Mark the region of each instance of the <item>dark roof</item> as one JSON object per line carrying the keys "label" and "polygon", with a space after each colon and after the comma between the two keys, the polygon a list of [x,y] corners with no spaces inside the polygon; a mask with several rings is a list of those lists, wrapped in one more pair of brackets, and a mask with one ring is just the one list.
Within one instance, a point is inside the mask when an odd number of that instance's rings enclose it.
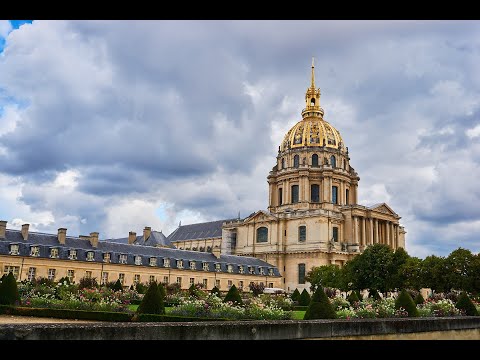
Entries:
{"label": "dark roof", "polygon": [[192,240],[200,239],[221,238],[222,236],[222,224],[227,221],[237,220],[235,219],[227,219],[223,220],[219,220],[210,222],[199,223],[187,225],[182,225],[178,227],[175,231],[168,236],[168,240],[171,242],[175,241]]}
{"label": "dark roof", "polygon": [[[160,231],[152,231],[149,237],[145,242],[143,235],[137,236],[134,245],[154,246],[158,246],[173,247],[167,237]],[[128,236],[123,238],[115,238],[102,240],[105,241],[117,243],[128,244]]]}
{"label": "dark roof", "polygon": [[[280,276],[278,269],[272,265],[260,259],[252,257],[228,255],[221,255],[219,259],[209,252],[189,251],[172,248],[127,244],[111,241],[99,241],[97,249],[91,246],[90,240],[66,236],[65,245],[59,244],[57,235],[33,232],[29,232],[28,239],[24,241],[20,230],[6,230],[6,238],[0,239],[0,255],[9,255],[10,244],[19,244],[19,256],[30,256],[30,246],[40,246],[40,258],[49,258],[51,247],[59,248],[59,259],[68,260],[70,248],[77,250],[77,260],[70,261],[86,261],[88,251],[94,251],[94,262],[103,262],[103,253],[110,253],[112,263],[119,263],[119,255],[127,255],[127,264],[135,265],[135,256],[142,256],[142,266],[149,266],[149,258],[153,257],[157,258],[157,267],[164,267],[162,259],[166,258],[170,259],[170,268],[177,268],[176,260],[183,260],[185,269],[190,269],[190,261],[194,261],[197,270],[203,270],[202,262],[209,263],[209,271],[215,271],[215,263],[221,264],[221,272],[227,272],[227,264],[234,265],[233,273],[239,273],[238,265],[253,266],[255,270],[255,274],[259,276],[259,267],[272,268],[275,276]],[[245,274],[249,273],[246,268]]]}

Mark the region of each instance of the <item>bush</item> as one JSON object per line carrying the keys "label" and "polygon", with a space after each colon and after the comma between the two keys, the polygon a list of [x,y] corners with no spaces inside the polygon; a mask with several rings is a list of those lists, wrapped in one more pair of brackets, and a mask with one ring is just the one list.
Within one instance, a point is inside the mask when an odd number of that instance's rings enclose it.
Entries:
{"label": "bush", "polygon": [[333,299],[336,295],[337,293],[336,289],[328,287],[325,287],[324,290],[325,293],[329,299]]}
{"label": "bush", "polygon": [[171,283],[166,286],[167,295],[177,294],[177,293],[181,292],[181,285],[178,283]]}
{"label": "bush", "polygon": [[[298,305],[303,306],[308,306],[310,303],[311,299],[310,295],[305,288],[300,295],[299,299],[298,300]],[[322,287],[322,291],[323,293],[323,289]]]}
{"label": "bush", "polygon": [[370,289],[368,297],[371,298],[372,298],[377,301],[382,299],[380,295],[376,289]]}
{"label": "bush", "polygon": [[336,318],[336,312],[325,293],[322,287],[318,286],[311,300],[306,312],[304,316],[304,320],[319,319],[332,319]]}
{"label": "bush", "polygon": [[112,288],[113,291],[122,291],[123,289],[123,287],[120,281],[120,279],[117,279],[117,280],[114,284]]}
{"label": "bush", "polygon": [[249,288],[252,292],[254,296],[258,296],[263,293],[265,287],[262,282],[261,284],[260,284],[252,282],[249,284]]}
{"label": "bush", "polygon": [[156,282],[151,282],[151,283],[138,308],[137,309],[138,314],[165,314],[164,301],[161,290],[160,291]]}
{"label": "bush", "polygon": [[71,283],[68,277],[63,277],[59,279],[58,283],[60,284],[67,285],[71,285]]}
{"label": "bush", "polygon": [[157,286],[159,291],[160,291],[161,296],[165,303],[166,294],[166,290],[163,284],[161,283],[160,282]]}
{"label": "bush", "polygon": [[417,317],[419,316],[418,311],[416,307],[416,305],[412,298],[408,292],[404,290],[403,289],[395,302],[395,309],[399,310],[401,308],[405,309],[408,313],[409,318],[410,317]]}
{"label": "bush", "polygon": [[449,299],[453,302],[455,303],[458,302],[459,298],[459,294],[455,292],[452,291],[445,294],[445,299]]}
{"label": "bush", "polygon": [[347,298],[347,299],[352,306],[355,303],[360,301],[356,292],[355,291],[351,291],[351,292]]}
{"label": "bush", "polygon": [[20,303],[20,297],[16,281],[11,271],[6,277],[4,277],[0,285],[0,304],[5,305],[14,305]]}
{"label": "bush", "polygon": [[425,300],[421,294],[420,291],[415,298],[414,300],[415,304],[422,304],[426,301]]}
{"label": "bush", "polygon": [[214,286],[211,291],[211,294],[215,294],[216,296],[221,297],[221,293],[219,289],[217,288],[219,287]]}
{"label": "bush", "polygon": [[361,301],[363,300],[363,296],[360,290],[357,290],[357,292],[356,290],[357,296],[360,302]]}
{"label": "bush", "polygon": [[297,288],[296,288],[292,294],[291,295],[291,299],[294,301],[298,301],[299,297],[300,297],[300,293]]}
{"label": "bush", "polygon": [[226,303],[229,301],[230,301],[235,305],[243,305],[243,301],[242,300],[239,292],[235,285],[232,285],[224,299],[223,302]]}
{"label": "bush", "polygon": [[97,278],[88,278],[84,277],[80,279],[78,287],[80,289],[85,289],[83,288],[91,289],[98,288],[98,283],[96,279]]}
{"label": "bush", "polygon": [[140,294],[145,294],[148,289],[148,285],[139,282],[135,284],[135,290]]}
{"label": "bush", "polygon": [[462,292],[458,298],[458,300],[455,306],[460,310],[464,311],[466,316],[477,316],[479,315],[477,310],[475,306],[471,300],[468,296],[466,292]]}

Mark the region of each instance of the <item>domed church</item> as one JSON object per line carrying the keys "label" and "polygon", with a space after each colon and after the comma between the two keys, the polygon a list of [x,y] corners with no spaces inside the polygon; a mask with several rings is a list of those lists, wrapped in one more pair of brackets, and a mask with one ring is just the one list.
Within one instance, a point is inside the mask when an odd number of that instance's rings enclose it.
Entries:
{"label": "domed church", "polygon": [[232,219],[180,226],[167,238],[173,245],[182,249],[202,251],[219,248],[222,254],[257,257],[277,267],[283,278],[283,286],[285,290],[308,288],[305,279],[306,273],[314,266],[333,264],[340,266],[370,245],[378,243],[386,244],[393,249],[405,246],[405,231],[398,221],[402,218],[385,203],[368,206],[358,204],[358,185],[360,178],[350,163],[349,152],[339,130],[324,119],[324,111],[320,105],[320,89],[315,86],[314,64],[312,59],[311,81],[305,95],[305,106],[301,113],[301,119],[285,135],[279,147],[275,164],[267,177],[269,192],[268,211],[260,210],[243,219]]}

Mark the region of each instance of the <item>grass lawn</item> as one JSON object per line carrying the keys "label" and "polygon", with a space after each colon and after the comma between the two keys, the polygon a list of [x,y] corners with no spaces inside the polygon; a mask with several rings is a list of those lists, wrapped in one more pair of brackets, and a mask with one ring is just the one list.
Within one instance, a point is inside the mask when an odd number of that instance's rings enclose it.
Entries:
{"label": "grass lawn", "polygon": [[292,319],[295,320],[303,320],[304,316],[306,311],[292,311]]}
{"label": "grass lawn", "polygon": [[[137,309],[139,305],[128,305],[128,309],[135,312]],[[168,313],[170,312],[171,308],[172,307],[165,307],[165,312]]]}

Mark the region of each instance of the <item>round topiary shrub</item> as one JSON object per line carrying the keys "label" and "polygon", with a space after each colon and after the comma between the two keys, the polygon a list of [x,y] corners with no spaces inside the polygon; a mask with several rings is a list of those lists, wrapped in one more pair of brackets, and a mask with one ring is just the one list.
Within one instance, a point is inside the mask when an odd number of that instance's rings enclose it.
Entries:
{"label": "round topiary shrub", "polygon": [[151,283],[138,308],[136,313],[143,314],[165,314],[164,301],[162,294],[162,292],[159,288],[156,282],[151,282]]}
{"label": "round topiary shrub", "polygon": [[409,317],[418,317],[418,311],[416,307],[416,305],[412,298],[408,292],[404,290],[403,289],[395,302],[395,307],[397,310],[401,308],[405,309],[407,312]]}
{"label": "round topiary shrub", "polygon": [[298,301],[299,297],[300,297],[300,293],[298,289],[296,288],[292,294],[291,296],[291,300],[294,301]]}
{"label": "round topiary shrub", "polygon": [[243,305],[243,302],[239,292],[235,285],[232,285],[229,290],[223,301],[225,303],[229,301],[230,301],[236,305]]}
{"label": "round topiary shrub", "polygon": [[415,298],[414,300],[415,304],[422,304],[426,301],[425,300],[421,294],[420,291]]}
{"label": "round topiary shrub", "polygon": [[351,292],[347,298],[347,299],[352,306],[355,302],[359,302],[360,301],[358,297],[358,295],[355,291],[351,291]]}
{"label": "round topiary shrub", "polygon": [[332,319],[336,318],[336,313],[334,308],[332,304],[331,304],[322,287],[318,285],[318,287],[314,294],[306,311],[304,316],[304,320],[319,319]]}
{"label": "round topiary shrub", "polygon": [[11,271],[7,276],[3,277],[3,279],[0,285],[0,305],[14,305],[19,304],[20,298],[16,281]]}
{"label": "round topiary shrub", "polygon": [[475,306],[471,300],[468,296],[466,292],[462,292],[458,298],[458,300],[455,306],[460,310],[463,310],[467,316],[477,316],[479,315],[477,310]]}
{"label": "round topiary shrub", "polygon": [[221,297],[221,293],[219,289],[217,288],[219,287],[214,286],[211,291],[211,294],[215,294],[216,296]]}
{"label": "round topiary shrub", "polygon": [[[306,289],[304,289],[300,295],[298,299],[298,304],[301,306],[308,306],[311,300],[310,294],[308,293]],[[323,289],[322,287],[322,291],[323,293]]]}

